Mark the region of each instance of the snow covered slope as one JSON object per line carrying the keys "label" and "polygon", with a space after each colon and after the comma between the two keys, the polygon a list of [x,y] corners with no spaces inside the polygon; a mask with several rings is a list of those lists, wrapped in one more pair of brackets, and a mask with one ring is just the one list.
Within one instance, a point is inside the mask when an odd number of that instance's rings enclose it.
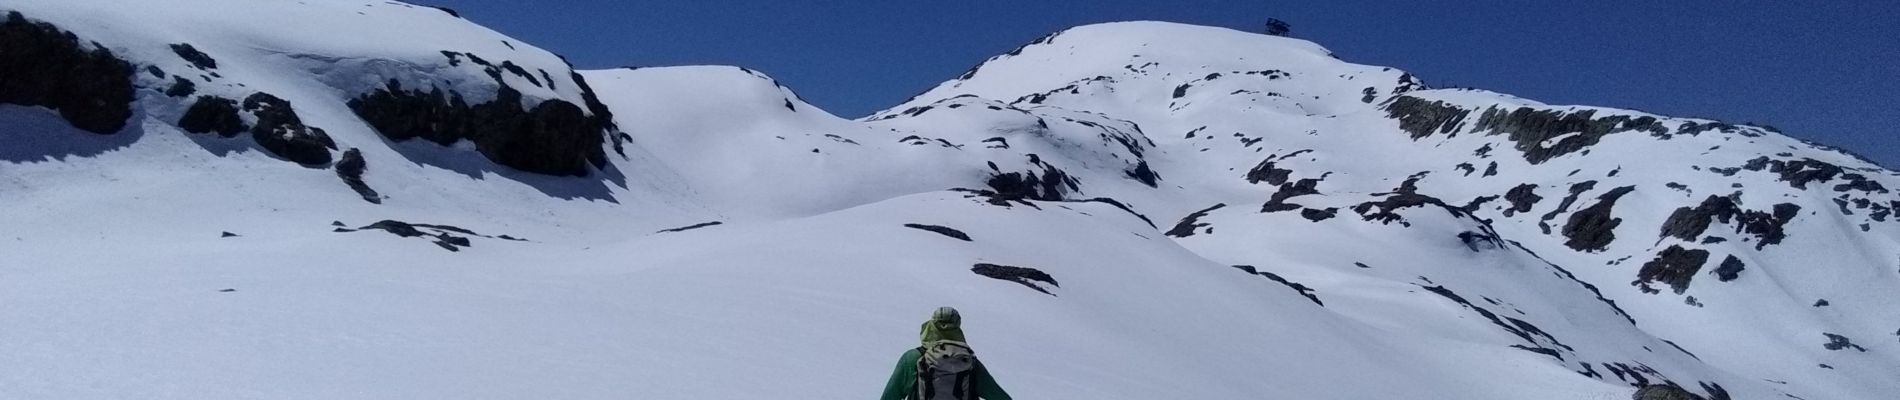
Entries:
{"label": "snow covered slope", "polygon": [[1873,399],[1900,392],[1900,328],[1896,172],[1762,128],[1596,107],[1554,106],[1486,91],[1429,89],[1401,70],[1344,63],[1313,42],[1156,21],[1091,25],[1060,32],[993,59],[890,110],[852,121],[819,110],[763,73],[736,67],[674,67],[575,72],[559,57],[435,9],[388,1],[178,0],[132,4],[102,0],[9,0],[0,9],[0,241],[0,398],[661,398],[872,397],[930,309],[960,307],[977,350],[1016,397],[1057,399],[1246,398],[1617,399],[1641,384],[1673,383],[1711,398]]}

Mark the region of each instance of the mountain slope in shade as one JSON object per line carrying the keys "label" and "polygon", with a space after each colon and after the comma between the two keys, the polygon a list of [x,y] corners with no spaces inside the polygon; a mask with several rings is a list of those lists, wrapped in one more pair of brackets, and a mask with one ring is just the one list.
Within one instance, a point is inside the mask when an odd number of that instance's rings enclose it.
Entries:
{"label": "mountain slope in shade", "polygon": [[1039,39],[886,111],[852,121],[821,111],[763,73],[736,67],[672,67],[573,72],[559,57],[434,9],[393,2],[185,1],[130,5],[90,0],[9,2],[0,50],[53,62],[0,62],[11,73],[0,87],[0,199],[0,323],[0,359],[31,370],[0,376],[0,397],[45,398],[593,398],[858,397],[874,394],[928,309],[947,304],[963,309],[973,343],[1007,389],[1022,398],[1626,398],[1635,385],[1673,383],[1710,398],[1860,399],[1896,392],[1900,244],[1896,245],[1897,174],[1850,155],[1762,128],[1599,107],[1555,106],[1486,91],[1429,89],[1401,70],[1343,62],[1312,42],[1156,21],[1089,25]]}

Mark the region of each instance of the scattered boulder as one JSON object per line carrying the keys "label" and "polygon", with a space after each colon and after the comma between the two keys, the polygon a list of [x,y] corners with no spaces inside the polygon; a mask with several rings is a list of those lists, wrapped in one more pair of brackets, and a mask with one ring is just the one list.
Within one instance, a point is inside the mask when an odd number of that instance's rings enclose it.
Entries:
{"label": "scattered boulder", "polygon": [[0,104],[44,107],[56,111],[75,128],[98,134],[113,134],[123,129],[132,114],[134,66],[96,43],[83,41],[73,34],[51,24],[29,20],[20,12],[8,12],[4,21],[0,21]]}

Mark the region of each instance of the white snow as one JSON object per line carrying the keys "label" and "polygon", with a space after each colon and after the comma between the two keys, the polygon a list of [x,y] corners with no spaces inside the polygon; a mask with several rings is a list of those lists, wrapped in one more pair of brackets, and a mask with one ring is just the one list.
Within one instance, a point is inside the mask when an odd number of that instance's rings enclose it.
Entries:
{"label": "white snow", "polygon": [[[1588,149],[1533,165],[1507,136],[1473,130],[1487,107],[1571,110],[1490,92],[1428,89],[1403,94],[1473,109],[1456,133],[1411,139],[1383,108],[1405,84],[1404,71],[1341,62],[1313,42],[1154,21],[1076,27],[863,120],[845,120],[811,105],[762,73],[735,67],[699,66],[581,72],[632,140],[593,178],[549,178],[494,165],[468,147],[388,141],[353,115],[344,102],[391,79],[484,94],[494,83],[475,66],[449,66],[444,49],[549,72],[552,90],[503,75],[531,101],[582,97],[559,57],[437,10],[386,1],[171,0],[160,2],[17,0],[0,5],[100,43],[134,63],[190,72],[167,45],[187,42],[218,59],[220,77],[200,90],[233,98],[261,89],[293,101],[304,120],[365,153],[368,184],[387,196],[380,206],[362,201],[330,171],[283,162],[240,140],[191,135],[172,126],[187,103],[161,94],[164,82],[143,74],[131,130],[110,136],[75,131],[46,109],[0,104],[0,398],[262,398],[266,399],[553,398],[864,398],[877,395],[899,353],[916,345],[916,327],[937,305],[961,308],[971,340],[1003,387],[1023,399],[1231,399],[1236,398],[1621,399],[1636,381],[1674,381],[1698,393],[1717,383],[1734,398],[1870,399],[1900,392],[1900,324],[1900,222],[1841,212],[1836,196],[1895,202],[1894,194],[1835,191],[1845,177],[1794,189],[1771,170],[1712,173],[1760,158],[1823,160],[1898,189],[1891,171],[1775,133],[1719,130],[1661,140],[1639,131],[1610,134]],[[1733,193],[1747,211],[1801,205],[1781,244],[1758,249],[1734,220],[1707,229],[1729,243],[1689,243],[1657,234],[1675,209]],[[1397,210],[1402,222],[1367,221],[1359,210],[1425,170],[1417,190],[1457,207],[1531,182],[1543,198],[1531,211],[1505,216],[1502,198],[1460,215],[1432,205]],[[1673,244],[1712,252],[1686,293],[1644,294],[1631,284],[1644,264]],[[1003,207],[954,188],[982,189],[998,173],[1046,174],[1051,167],[1075,179],[1060,201],[1019,201]],[[1616,240],[1600,253],[1572,250],[1563,233],[1570,216],[1624,185],[1637,187],[1614,206]],[[457,226],[480,233],[458,251],[376,230],[340,232],[386,219]],[[1270,156],[1295,181],[1318,178],[1317,194],[1286,198],[1296,211],[1261,213],[1277,187],[1245,177]],[[1036,268],[1060,283],[1048,293],[971,272],[978,262]],[[1731,254],[1748,264],[1740,279],[1720,283],[1710,271]],[[1575,182],[1598,184],[1539,229]],[[1167,235],[1183,217],[1217,204],[1185,238]],[[1823,350],[1824,333],[1841,334],[1867,350]],[[1297,290],[1233,266],[1244,265],[1309,288],[1323,307]],[[945,226],[969,234],[967,242],[903,225]],[[1152,188],[1129,174],[1143,163],[1160,176]],[[1580,106],[1599,116],[1651,114]],[[1315,223],[1302,214],[1331,208],[1337,216]],[[678,232],[655,232],[713,221],[723,224]],[[1687,120],[1655,116],[1674,131]],[[1459,238],[1494,231],[1498,241]]]}

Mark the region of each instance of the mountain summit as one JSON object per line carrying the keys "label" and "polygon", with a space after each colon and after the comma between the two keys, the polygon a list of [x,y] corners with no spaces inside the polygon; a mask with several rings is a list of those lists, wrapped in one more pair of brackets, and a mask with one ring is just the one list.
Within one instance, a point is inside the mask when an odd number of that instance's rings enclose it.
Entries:
{"label": "mountain summit", "polygon": [[1156,21],[1073,27],[998,56],[893,108],[856,120],[834,117],[762,72],[723,65],[577,71],[558,56],[462,19],[453,11],[391,1],[185,0],[14,0],[0,12],[0,322],[1,398],[731,398],[875,396],[897,354],[916,345],[916,323],[939,305],[962,309],[964,331],[999,383],[1026,399],[1251,398],[1618,399],[1645,385],[1674,385],[1709,399],[1870,399],[1900,390],[1900,197],[1900,174],[1850,154],[1762,127],[1601,107],[1552,105],[1483,90],[1431,88],[1403,70],[1345,62],[1311,41]]}

